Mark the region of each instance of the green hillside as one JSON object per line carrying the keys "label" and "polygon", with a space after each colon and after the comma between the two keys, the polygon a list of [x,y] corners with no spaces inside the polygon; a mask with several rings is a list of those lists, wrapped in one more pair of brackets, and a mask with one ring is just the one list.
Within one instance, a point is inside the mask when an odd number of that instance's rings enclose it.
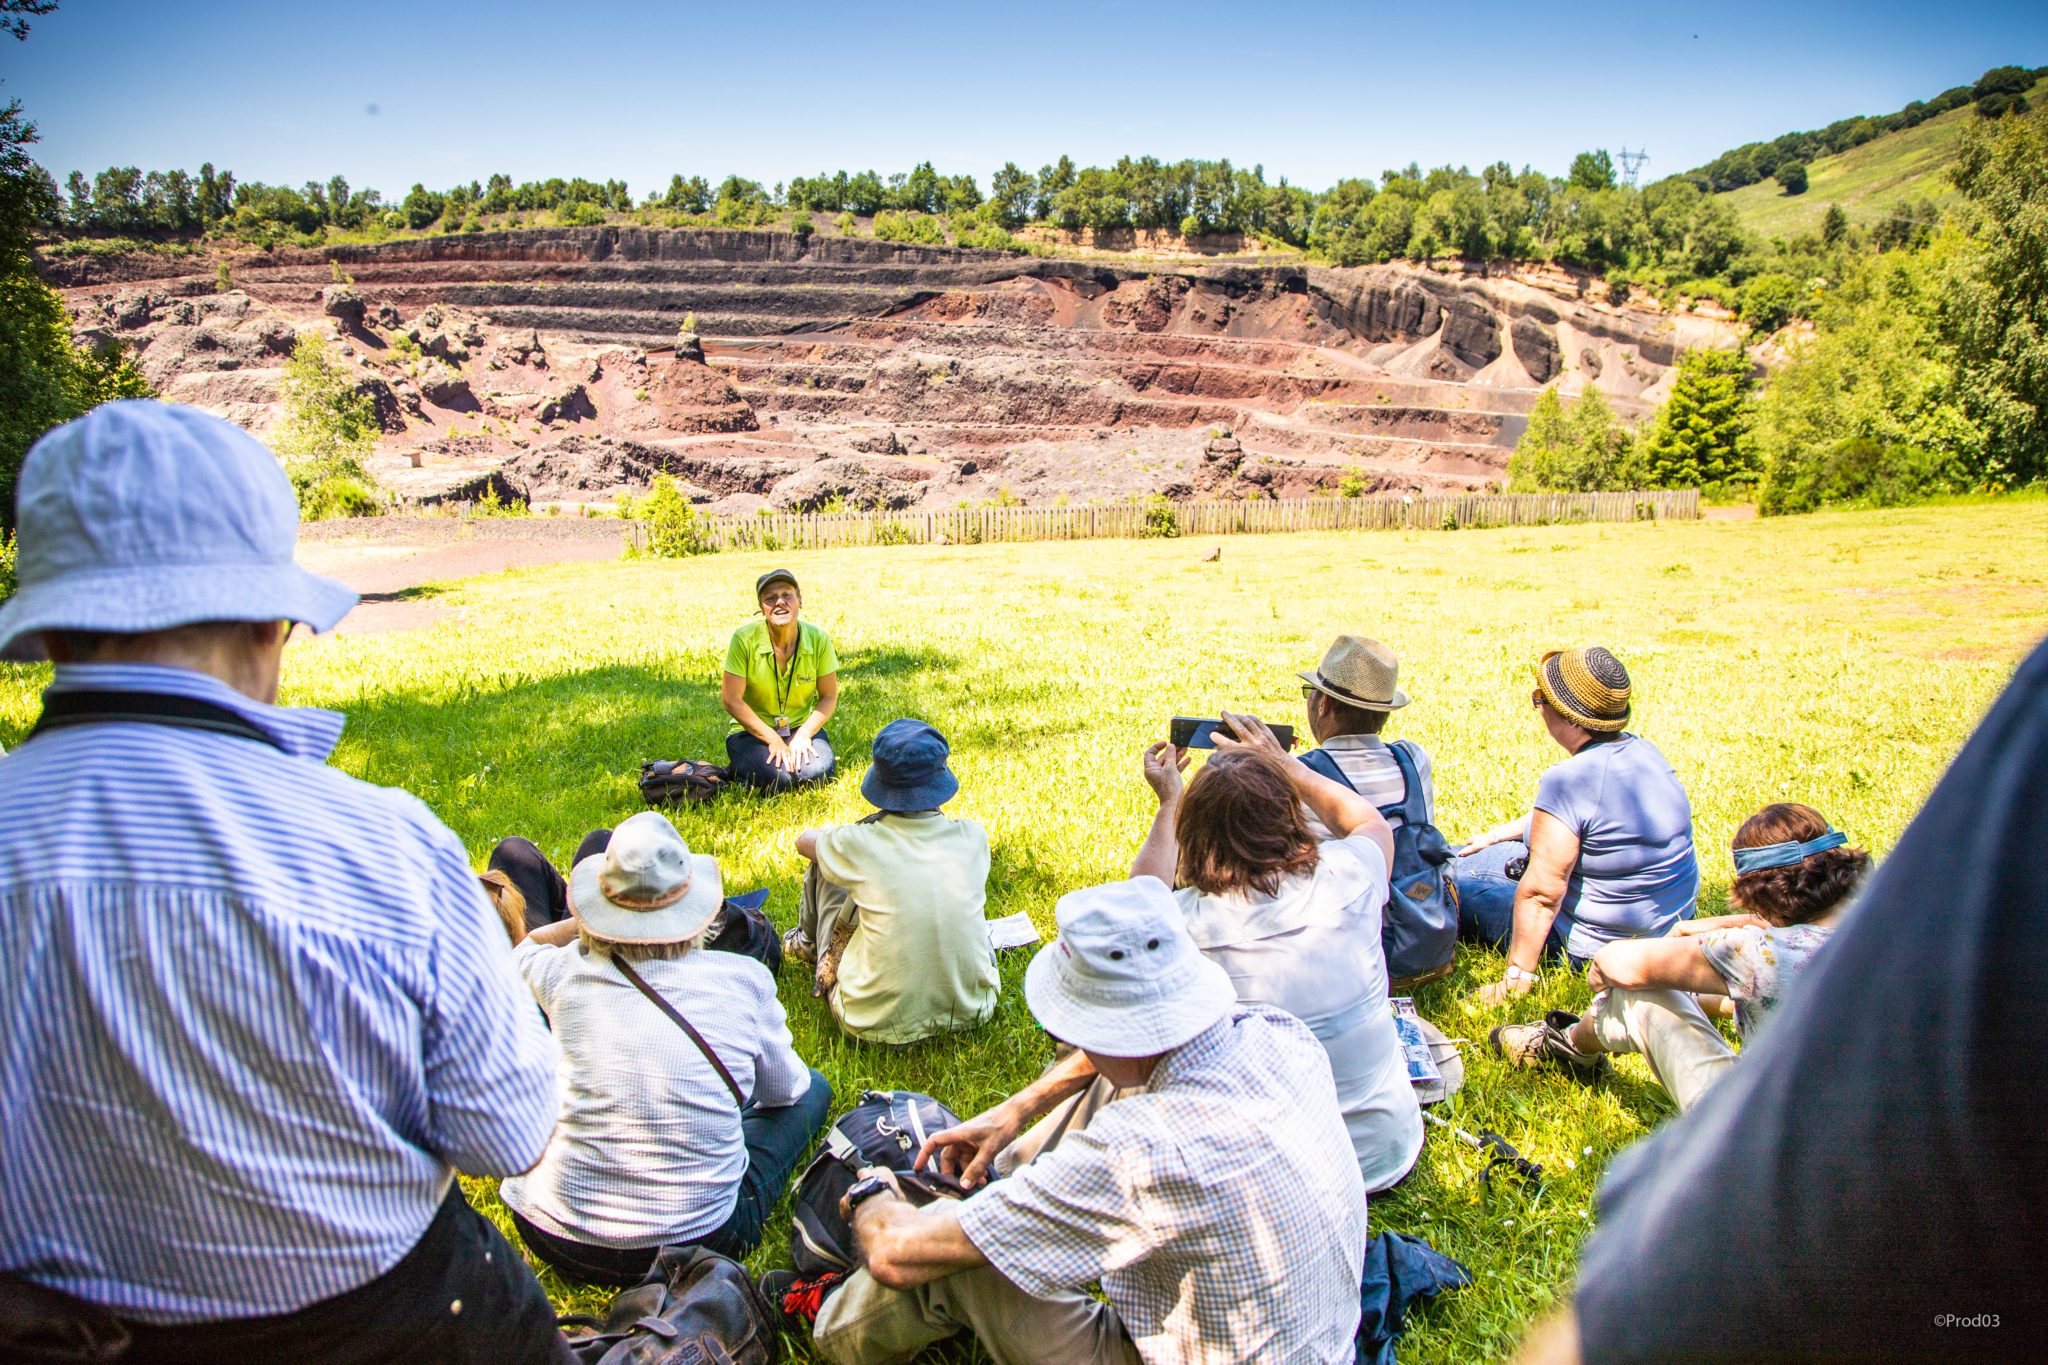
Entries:
{"label": "green hillside", "polygon": [[[1768,238],[1818,232],[1829,203],[1841,203],[1853,223],[1866,227],[1882,219],[1894,203],[1927,199],[1944,208],[1956,197],[1944,174],[1952,159],[1959,129],[1979,115],[1967,105],[1836,155],[1816,159],[1809,167],[1809,189],[1799,196],[1786,195],[1776,180],[1769,179],[1715,196],[1734,211],[1742,225]],[[2048,79],[2037,82],[2027,99],[2037,109],[2048,95]]]}

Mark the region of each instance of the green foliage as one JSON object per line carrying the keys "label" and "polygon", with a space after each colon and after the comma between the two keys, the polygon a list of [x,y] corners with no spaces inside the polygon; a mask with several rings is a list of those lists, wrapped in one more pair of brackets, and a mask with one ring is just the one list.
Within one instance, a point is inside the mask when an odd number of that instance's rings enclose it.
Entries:
{"label": "green foliage", "polygon": [[1510,458],[1508,487],[1510,492],[1601,491],[1640,486],[1644,476],[1636,458],[1635,434],[1619,420],[1599,388],[1589,384],[1567,410],[1554,384],[1543,391],[1531,412],[1529,423]]}
{"label": "green foliage", "polygon": [[1800,305],[1801,291],[1797,281],[1782,273],[1766,273],[1751,279],[1740,291],[1740,317],[1750,328],[1753,334],[1766,335],[1784,327],[1796,313]]}
{"label": "green foliage", "polygon": [[0,530],[0,602],[4,602],[13,595],[16,585],[15,565],[17,548],[13,534],[9,531]]}
{"label": "green foliage", "polygon": [[1808,167],[1798,160],[1782,163],[1776,168],[1774,175],[1785,193],[1794,196],[1804,194],[1809,187]]}
{"label": "green foliage", "polygon": [[1966,220],[1971,232],[1971,248],[1956,255],[1943,286],[1939,313],[1942,338],[1954,350],[1959,398],[1987,436],[1983,478],[1994,485],[2010,486],[2048,479],[2048,107],[2024,116],[1974,124],[1963,132],[1952,178],[1967,200]]}
{"label": "green foliage", "polygon": [[356,388],[354,378],[331,358],[324,340],[310,333],[302,333],[286,365],[282,388],[286,415],[269,441],[283,460],[299,498],[302,517],[310,521],[339,516],[375,516],[380,509],[367,466],[379,430],[370,400]]}
{"label": "green foliage", "polygon": [[1671,396],[1660,410],[1644,445],[1643,457],[1648,486],[1722,488],[1751,481],[1757,472],[1754,456],[1745,434],[1749,412],[1750,360],[1739,350],[1700,349],[1685,354],[1677,365]]}
{"label": "green foliage", "polygon": [[1173,503],[1162,494],[1154,493],[1147,500],[1141,535],[1148,538],[1178,538],[1180,531],[1176,510]]}
{"label": "green foliage", "polygon": [[790,228],[791,232],[800,237],[807,237],[813,234],[815,230],[815,226],[809,213],[800,210],[791,215]]}
{"label": "green foliage", "polygon": [[873,234],[878,239],[934,245],[945,245],[946,237],[937,219],[918,213],[902,214],[883,212],[876,215],[873,224]]}
{"label": "green foliage", "polygon": [[1821,234],[1823,246],[1831,249],[1840,246],[1848,238],[1850,226],[1847,214],[1839,203],[1831,203],[1823,217]]}
{"label": "green foliage", "polygon": [[840,234],[847,235],[854,233],[857,227],[857,219],[851,211],[840,212],[835,221],[835,227]]}
{"label": "green foliage", "polygon": [[[646,524],[647,541],[642,555],[657,558],[683,558],[712,552],[715,548],[708,519],[692,505],[676,480],[669,475],[656,475],[649,495],[641,499],[621,499],[621,516],[630,507],[635,517]],[[629,546],[629,558],[636,552]]]}
{"label": "green foliage", "polygon": [[1363,497],[1368,490],[1368,482],[1363,475],[1354,470],[1345,474],[1339,482],[1338,491],[1342,497],[1349,499]]}
{"label": "green foliage", "polygon": [[533,514],[529,502],[517,498],[501,499],[498,493],[496,482],[488,483],[482,495],[471,504],[467,514],[473,518],[530,518]]}
{"label": "green foliage", "polygon": [[1610,190],[1616,186],[1616,175],[1611,155],[1604,149],[1579,153],[1572,162],[1567,179],[1572,187],[1588,191]]}
{"label": "green foliage", "polygon": [[563,226],[598,226],[606,222],[604,210],[597,205],[588,201],[562,204],[556,211],[556,222]]}
{"label": "green foliage", "polygon": [[1857,440],[1884,450],[1915,449],[1933,452],[1948,473],[1941,487],[1960,490],[1983,465],[1984,433],[1957,398],[1957,364],[1936,330],[1944,260],[1963,246],[1959,239],[1946,238],[1930,253],[1869,258],[1824,299],[1816,317],[1817,333],[1796,346],[1790,363],[1771,375],[1757,399],[1751,437],[1763,474],[1760,504],[1769,513],[1809,510],[1827,498],[1836,481],[1826,468],[1831,453]]}
{"label": "green foliage", "polygon": [[56,199],[47,179],[28,157],[25,148],[38,139],[34,125],[23,118],[18,100],[0,107],[0,531],[13,524],[16,478],[29,447],[47,430],[111,399],[150,396],[149,386],[119,349],[89,355],[72,344],[68,315],[60,299],[43,283],[31,250],[33,229],[53,212]]}
{"label": "green foliage", "polygon": [[1765,510],[1771,513],[1809,511],[1830,503],[1863,504],[1885,507],[1918,501],[1953,488],[1956,474],[1949,460],[1940,454],[1900,443],[1886,447],[1866,437],[1853,437],[1816,458],[1784,470],[1765,491]]}

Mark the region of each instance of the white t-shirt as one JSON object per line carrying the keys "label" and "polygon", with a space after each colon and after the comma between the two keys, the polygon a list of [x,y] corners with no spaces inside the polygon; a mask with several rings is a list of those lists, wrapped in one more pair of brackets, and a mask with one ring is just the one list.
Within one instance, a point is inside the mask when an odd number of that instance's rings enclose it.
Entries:
{"label": "white t-shirt", "polygon": [[[500,1185],[505,1204],[545,1231],[589,1246],[637,1248],[694,1240],[716,1230],[731,1216],[747,1161],[737,1104],[698,1046],[602,956],[585,954],[578,943],[549,948],[530,938],[514,949],[514,959],[561,1043],[561,1119],[537,1167]],[[792,1104],[809,1089],[809,1070],[795,1052],[773,979],[762,964],[744,955],[699,949],[680,959],[635,964],[643,980],[691,1021],[749,1098],[767,1109]]]}
{"label": "white t-shirt", "polygon": [[1240,1002],[1270,1005],[1303,1020],[1329,1054],[1339,1102],[1368,1193],[1388,1187],[1411,1168],[1423,1145],[1423,1124],[1388,1005],[1388,976],[1380,935],[1389,886],[1386,864],[1379,847],[1365,835],[1322,843],[1316,871],[1285,880],[1271,897],[1205,895],[1190,886],[1174,892],[1196,945],[1231,976]]}

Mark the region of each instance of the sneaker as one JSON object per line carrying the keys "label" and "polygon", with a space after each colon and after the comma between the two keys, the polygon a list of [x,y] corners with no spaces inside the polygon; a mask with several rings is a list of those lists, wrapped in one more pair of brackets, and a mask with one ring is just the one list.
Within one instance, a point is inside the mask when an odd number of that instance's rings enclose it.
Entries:
{"label": "sneaker", "polygon": [[758,1280],[758,1287],[777,1319],[776,1325],[783,1332],[809,1335],[825,1300],[847,1278],[841,1273],[828,1273],[812,1279],[804,1279],[791,1269],[776,1269],[764,1273]]}
{"label": "sneaker", "polygon": [[1582,1052],[1572,1047],[1568,1039],[1571,1028],[1579,1022],[1579,1016],[1562,1010],[1550,1010],[1541,1022],[1498,1025],[1489,1032],[1488,1041],[1493,1052],[1517,1068],[1534,1069],[1550,1066],[1564,1070],[1580,1081],[1590,1083],[1606,1076],[1612,1067],[1605,1052]]}
{"label": "sneaker", "polygon": [[781,941],[783,955],[785,959],[791,959],[808,964],[815,962],[815,947],[809,935],[801,927],[793,927],[784,934]]}

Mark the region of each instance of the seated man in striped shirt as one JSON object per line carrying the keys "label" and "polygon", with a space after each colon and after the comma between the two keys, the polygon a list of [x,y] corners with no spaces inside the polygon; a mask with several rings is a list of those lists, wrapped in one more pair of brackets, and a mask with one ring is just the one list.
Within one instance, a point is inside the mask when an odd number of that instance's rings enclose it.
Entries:
{"label": "seated man in striped shirt", "polygon": [[[1379,641],[1342,634],[1329,647],[1315,673],[1299,673],[1309,728],[1318,746],[1303,756],[1318,772],[1344,782],[1383,812],[1392,827],[1403,823],[1401,813],[1383,809],[1404,802],[1408,792],[1400,758],[1405,757],[1416,772],[1426,813],[1435,821],[1430,755],[1415,741],[1403,738],[1390,744],[1380,736],[1393,711],[1409,704],[1406,694],[1397,685],[1399,663],[1392,649]],[[1308,811],[1312,832],[1320,838],[1332,837]]]}
{"label": "seated man in striped shirt", "polygon": [[513,967],[510,949],[459,840],[413,797],[353,780],[325,764],[345,718],[275,703],[288,625],[335,626],[356,595],[294,565],[295,497],[274,455],[238,428],[191,408],[136,401],[109,404],[46,435],[30,452],[19,479],[19,592],[0,609],[0,653],[57,660],[38,725],[0,764],[0,1143],[0,1278],[42,1287],[45,1314],[132,1340],[122,1362],[567,1362],[548,1300],[516,1251],[464,1201],[453,1173],[514,1174],[539,1161],[557,1117],[556,1048]]}

